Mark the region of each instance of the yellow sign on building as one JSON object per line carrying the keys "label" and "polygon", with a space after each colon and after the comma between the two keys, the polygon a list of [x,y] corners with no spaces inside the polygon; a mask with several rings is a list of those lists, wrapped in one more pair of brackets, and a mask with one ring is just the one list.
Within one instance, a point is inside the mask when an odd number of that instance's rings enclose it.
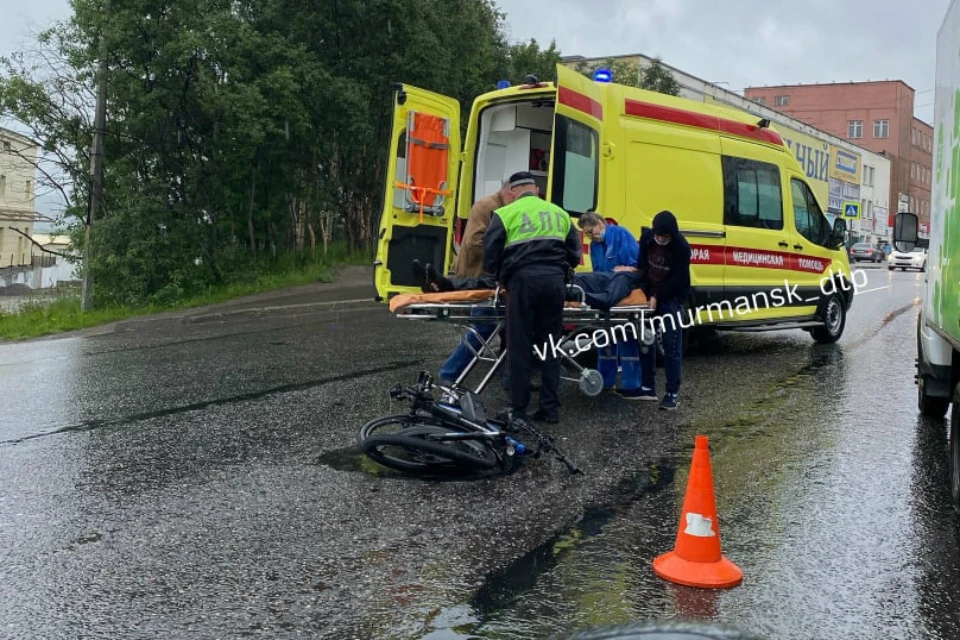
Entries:
{"label": "yellow sign on building", "polygon": [[861,155],[857,153],[831,145],[831,153],[832,159],[830,169],[830,177],[843,182],[856,185],[860,185],[862,168]]}

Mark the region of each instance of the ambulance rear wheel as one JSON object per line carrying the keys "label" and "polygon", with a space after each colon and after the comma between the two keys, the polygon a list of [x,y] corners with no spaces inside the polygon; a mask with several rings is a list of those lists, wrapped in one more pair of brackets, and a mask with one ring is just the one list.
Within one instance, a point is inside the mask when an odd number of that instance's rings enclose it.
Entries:
{"label": "ambulance rear wheel", "polygon": [[846,317],[846,306],[842,297],[837,294],[833,294],[824,301],[818,318],[824,325],[811,330],[811,334],[818,343],[825,344],[831,344],[839,341],[845,327]]}

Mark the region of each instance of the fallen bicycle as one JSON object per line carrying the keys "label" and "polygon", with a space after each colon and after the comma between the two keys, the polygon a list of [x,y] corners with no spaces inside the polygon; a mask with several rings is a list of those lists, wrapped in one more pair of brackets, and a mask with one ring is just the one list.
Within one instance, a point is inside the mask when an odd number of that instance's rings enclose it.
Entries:
{"label": "fallen bicycle", "polygon": [[[391,469],[420,476],[488,476],[509,474],[517,469],[524,460],[551,453],[574,474],[583,473],[558,448],[552,437],[542,434],[526,421],[488,419],[478,397],[469,390],[435,384],[428,373],[422,372],[414,386],[396,385],[389,393],[393,400],[410,400],[409,413],[385,416],[368,422],[360,430],[358,440],[360,450],[376,462]],[[440,400],[435,399],[435,391],[442,394]]]}

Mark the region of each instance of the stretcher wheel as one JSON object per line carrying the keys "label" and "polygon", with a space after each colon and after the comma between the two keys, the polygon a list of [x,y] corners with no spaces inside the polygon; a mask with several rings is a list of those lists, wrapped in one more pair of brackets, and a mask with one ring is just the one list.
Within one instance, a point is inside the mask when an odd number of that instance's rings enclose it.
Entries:
{"label": "stretcher wheel", "polygon": [[579,381],[579,385],[582,392],[589,397],[597,397],[603,390],[603,378],[599,371],[592,369],[584,369],[581,373]]}

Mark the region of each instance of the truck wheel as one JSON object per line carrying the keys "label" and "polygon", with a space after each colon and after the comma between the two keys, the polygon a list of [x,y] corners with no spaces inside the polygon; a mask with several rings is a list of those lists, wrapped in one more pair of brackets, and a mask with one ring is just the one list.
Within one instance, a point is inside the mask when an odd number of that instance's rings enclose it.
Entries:
{"label": "truck wheel", "polygon": [[841,336],[845,327],[846,313],[846,306],[841,296],[837,294],[833,294],[824,302],[820,314],[820,319],[824,324],[824,326],[814,328],[811,333],[815,341],[822,344],[828,344],[835,343]]}
{"label": "truck wheel", "polygon": [[952,499],[955,507],[960,507],[960,384],[954,393],[949,436],[949,478]]}

